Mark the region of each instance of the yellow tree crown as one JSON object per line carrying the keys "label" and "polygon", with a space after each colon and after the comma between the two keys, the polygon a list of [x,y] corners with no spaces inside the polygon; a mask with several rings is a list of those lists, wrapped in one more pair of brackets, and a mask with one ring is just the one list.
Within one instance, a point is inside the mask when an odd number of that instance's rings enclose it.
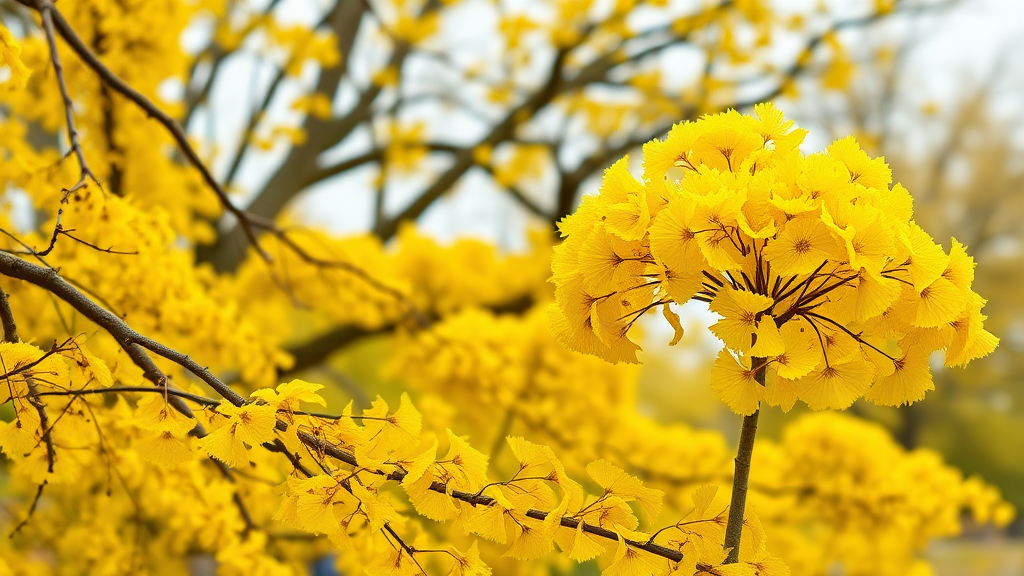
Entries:
{"label": "yellow tree crown", "polygon": [[[638,346],[627,334],[641,315],[659,306],[678,334],[682,328],[669,304],[700,300],[722,317],[711,329],[725,345],[710,376],[715,393],[738,414],[751,415],[762,401],[789,410],[798,398],[814,409],[847,408],[862,395],[876,404],[894,406],[919,400],[933,387],[929,361],[932,351],[945,350],[945,365],[958,366],[991,352],[999,340],[983,328],[985,300],[971,290],[975,262],[954,238],[948,254],[913,220],[913,197],[900,185],[891,186],[891,172],[882,158],[870,159],[852,137],[836,141],[824,152],[805,156],[798,149],[805,134],[771,104],[761,104],[750,117],[731,111],[675,125],[666,138],[645,144],[642,182],[629,173],[627,156],[606,170],[599,195],[585,197],[578,210],[559,224],[564,241],[556,250],[552,265],[556,299],[549,312],[553,331],[568,347],[615,362],[637,362]],[[764,367],[769,386],[762,386],[754,377]]]}

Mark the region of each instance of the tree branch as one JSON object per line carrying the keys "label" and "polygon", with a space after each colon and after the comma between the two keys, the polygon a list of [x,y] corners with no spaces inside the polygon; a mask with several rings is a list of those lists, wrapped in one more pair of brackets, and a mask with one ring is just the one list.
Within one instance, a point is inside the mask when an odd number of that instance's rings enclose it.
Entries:
{"label": "tree branch", "polygon": [[[374,86],[360,95],[359,102],[342,118],[321,120],[307,115],[302,128],[306,131],[306,142],[291,148],[283,161],[248,206],[247,212],[271,220],[303,186],[302,182],[317,170],[317,159],[322,152],[343,139],[368,117],[371,105],[381,88]],[[245,237],[246,230],[239,223],[220,235],[213,245],[199,247],[196,252],[198,261],[211,263],[218,271],[232,271],[240,264],[246,253],[238,248]],[[366,8],[361,2],[343,0],[336,2],[328,14],[327,23],[335,32],[339,52],[346,56],[351,54]],[[338,67],[321,70],[314,92],[333,96],[347,71],[348,61],[344,58]],[[397,53],[392,56],[392,64],[400,65],[406,55]]]}
{"label": "tree branch", "polygon": [[[739,562],[740,546],[744,519],[746,499],[748,488],[752,454],[759,416],[759,410],[755,410],[752,415],[744,416],[735,464],[735,470],[727,524],[724,542],[724,547],[728,552],[725,563],[729,564]],[[756,382],[763,387],[766,377],[765,358],[751,358],[751,364],[756,369],[755,378]]]}
{"label": "tree branch", "polygon": [[39,1],[36,8],[40,13],[41,18],[51,57],[51,61],[58,83],[64,107],[66,123],[70,148],[77,158],[80,169],[80,178],[71,188],[65,189],[61,204],[66,203],[68,196],[76,191],[86,184],[86,180],[91,179],[98,184],[100,184],[88,166],[82,150],[74,119],[73,102],[70,96],[66,83],[63,66],[59,57],[54,30],[53,14],[56,10],[51,3]]}
{"label": "tree branch", "polygon": [[[287,61],[279,70],[271,82],[258,108],[252,112],[243,133],[238,149],[229,166],[228,172],[224,179],[224,188],[230,188],[246,154],[249,149],[250,142],[257,126],[272,102],[278,88],[286,77]],[[331,20],[335,15],[338,5],[337,3],[334,8],[326,12],[320,21],[315,24],[310,30],[314,31],[321,28]]]}
{"label": "tree branch", "polygon": [[499,186],[506,191],[520,204],[530,212],[548,222],[553,216],[525,195],[526,194],[513,184],[506,184],[498,182],[494,167],[489,164],[478,164],[482,169],[486,171]]}
{"label": "tree branch", "polygon": [[[214,84],[221,65],[235,51],[231,50],[224,50],[215,40],[211,40],[208,46],[197,56],[188,76],[189,80],[194,78],[198,64],[202,61],[204,55],[209,53],[211,58],[210,71],[199,90],[187,90],[185,97],[185,114],[181,121],[181,125],[187,129],[193,116],[199,105],[206,100]],[[240,34],[242,41],[255,29],[255,25],[260,19],[253,19]],[[271,0],[263,12],[264,17],[269,16],[281,0]]]}
{"label": "tree branch", "polygon": [[0,321],[2,321],[3,333],[3,341],[9,343],[16,343],[20,341],[17,331],[17,327],[9,301],[9,295],[4,292],[0,288]]}
{"label": "tree branch", "polygon": [[305,177],[302,182],[301,188],[305,188],[312,185],[349,171],[360,166],[374,162],[379,162],[383,157],[383,150],[375,149],[364,154],[347,159],[327,167],[319,169]]}
{"label": "tree branch", "polygon": [[[576,530],[582,523],[584,532],[614,541],[623,540],[630,546],[679,563],[684,555],[677,550],[649,542],[636,541],[623,538],[613,531],[597,526],[591,525],[574,518],[561,517],[560,526]],[[359,469],[361,467],[354,455],[322,441],[309,433],[299,432],[299,439],[318,452]],[[446,484],[439,482],[433,482],[429,489],[474,506],[490,506],[495,504],[495,499],[485,495],[457,490],[448,491]],[[550,512],[531,509],[524,514],[529,518],[544,521]],[[385,476],[390,480],[401,482],[408,473],[400,468]]]}
{"label": "tree branch", "polygon": [[401,223],[418,218],[430,205],[446,192],[475,164],[472,150],[478,146],[486,146],[493,147],[513,136],[516,128],[524,117],[530,117],[549,103],[559,92],[563,71],[569,49],[560,49],[553,59],[547,82],[532,96],[506,114],[505,118],[494,127],[488,136],[474,146],[461,150],[456,156],[455,163],[418,197],[398,214],[393,217],[384,219],[374,228],[374,234],[383,240],[388,240],[396,234]]}

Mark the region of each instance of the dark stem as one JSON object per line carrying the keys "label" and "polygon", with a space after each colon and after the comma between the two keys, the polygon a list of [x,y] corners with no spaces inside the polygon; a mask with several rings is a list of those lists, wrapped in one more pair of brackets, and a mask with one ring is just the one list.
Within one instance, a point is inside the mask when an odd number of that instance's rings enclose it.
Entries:
{"label": "dark stem", "polygon": [[2,321],[3,335],[4,342],[12,343],[16,343],[20,341],[17,331],[16,323],[8,299],[8,295],[0,289],[0,321]]}
{"label": "dark stem", "polygon": [[[729,551],[725,564],[735,563],[739,562],[740,545],[743,526],[746,498],[748,490],[751,461],[759,414],[759,410],[743,418],[741,431],[735,464],[735,470],[727,525],[724,542],[724,547]],[[752,366],[760,366],[755,375],[755,379],[760,385],[765,386],[765,358],[751,358]]]}
{"label": "dark stem", "polygon": [[71,152],[75,155],[78,161],[80,170],[80,179],[71,188],[64,191],[64,199],[85,185],[88,178],[98,182],[88,166],[85,160],[74,118],[73,101],[68,90],[64,74],[64,69],[58,54],[52,12],[56,10],[51,3],[37,5],[37,9],[40,13],[42,25],[47,41],[50,53],[51,62],[59,87],[64,107],[66,125]]}

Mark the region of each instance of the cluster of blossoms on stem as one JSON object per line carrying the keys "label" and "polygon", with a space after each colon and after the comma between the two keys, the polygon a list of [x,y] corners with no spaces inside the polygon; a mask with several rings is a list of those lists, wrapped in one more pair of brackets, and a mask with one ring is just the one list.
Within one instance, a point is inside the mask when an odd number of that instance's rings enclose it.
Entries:
{"label": "cluster of blossoms on stem", "polygon": [[[666,138],[645,144],[642,182],[628,172],[626,157],[606,171],[599,195],[585,197],[578,210],[559,224],[565,241],[556,249],[552,265],[557,299],[550,312],[552,328],[563,344],[613,362],[636,362],[639,348],[627,335],[632,325],[645,313],[659,306],[680,335],[680,323],[670,304],[704,300],[722,318],[710,328],[725,344],[712,372],[712,388],[738,414],[752,414],[762,401],[789,410],[799,398],[813,409],[846,408],[862,396],[880,405],[899,405],[920,400],[933,386],[929,362],[931,352],[944,349],[946,366],[958,366],[991,352],[999,340],[983,328],[985,300],[972,291],[974,261],[954,238],[948,254],[913,220],[913,197],[899,184],[891,187],[891,172],[882,159],[870,159],[852,138],[835,141],[825,152],[806,156],[798,150],[805,134],[769,103],[755,107],[755,118],[730,111],[675,125]],[[764,371],[768,386],[758,381]]]}

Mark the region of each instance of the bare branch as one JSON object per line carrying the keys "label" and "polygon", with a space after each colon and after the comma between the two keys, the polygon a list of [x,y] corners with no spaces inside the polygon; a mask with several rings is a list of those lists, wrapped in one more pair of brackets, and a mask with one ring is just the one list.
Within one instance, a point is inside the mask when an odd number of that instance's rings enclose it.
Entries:
{"label": "bare branch", "polygon": [[2,321],[4,342],[11,343],[16,343],[20,341],[17,331],[17,327],[9,301],[8,295],[0,288],[0,321]]}
{"label": "bare branch", "polygon": [[503,120],[496,125],[486,137],[475,146],[461,150],[456,156],[455,163],[418,197],[397,215],[382,220],[374,229],[374,233],[383,240],[389,239],[396,234],[401,223],[415,219],[420,215],[435,201],[451,188],[474,164],[472,149],[478,146],[494,146],[514,136],[515,130],[524,117],[531,116],[552,101],[558,93],[569,49],[561,49],[556,54],[551,64],[547,82],[529,98],[508,112]]}
{"label": "bare branch", "polygon": [[513,184],[510,183],[506,184],[498,182],[493,165],[488,164],[477,164],[484,170],[505,190],[517,201],[530,212],[546,221],[551,219],[552,215],[546,211],[525,195],[526,194]]}
{"label": "bare branch", "polygon": [[69,196],[76,191],[85,186],[88,179],[100,184],[86,162],[75,123],[74,119],[73,102],[70,96],[65,79],[63,66],[60,59],[56,43],[56,35],[54,31],[53,14],[56,10],[51,3],[38,2],[37,9],[40,13],[44,32],[46,37],[51,57],[51,61],[58,83],[64,107],[66,123],[71,152],[76,156],[80,169],[80,178],[71,188],[65,189],[61,204],[66,203]]}
{"label": "bare branch", "polygon": [[[210,62],[210,69],[206,78],[198,90],[188,90],[185,97],[185,114],[181,121],[181,125],[187,128],[193,116],[199,105],[205,102],[215,82],[221,65],[235,51],[223,49],[215,40],[211,40],[207,46],[196,58],[189,72],[188,79],[194,79],[199,64],[203,61],[205,56],[209,56]],[[260,19],[253,19],[239,35],[243,39],[251,33]],[[269,16],[281,0],[271,0],[263,12],[263,16]]]}
{"label": "bare branch", "polygon": [[12,531],[9,535],[10,538],[14,538],[21,529],[29,523],[37,507],[42,495],[46,483],[40,483],[38,486],[26,516]]}

